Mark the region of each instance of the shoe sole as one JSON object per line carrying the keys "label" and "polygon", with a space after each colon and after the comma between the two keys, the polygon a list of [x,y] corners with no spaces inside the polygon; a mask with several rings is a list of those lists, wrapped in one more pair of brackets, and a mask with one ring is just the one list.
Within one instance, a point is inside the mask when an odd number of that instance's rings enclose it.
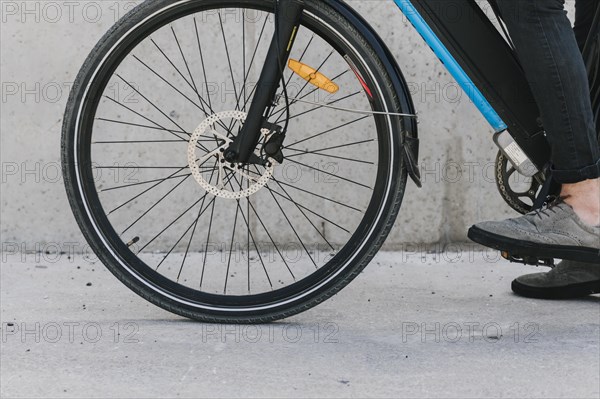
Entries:
{"label": "shoe sole", "polygon": [[586,297],[587,296],[600,293],[600,280],[583,283],[574,284],[560,287],[535,287],[526,285],[514,279],[511,286],[512,290],[515,294],[525,297],[540,299],[548,299],[552,300],[561,299],[570,299]]}
{"label": "shoe sole", "polygon": [[508,253],[513,256],[520,257],[535,257],[541,259],[546,259],[550,258],[600,264],[600,249],[572,246],[561,246],[535,243],[526,241],[518,240],[488,232],[474,226],[469,229],[468,236],[471,240],[482,245]]}

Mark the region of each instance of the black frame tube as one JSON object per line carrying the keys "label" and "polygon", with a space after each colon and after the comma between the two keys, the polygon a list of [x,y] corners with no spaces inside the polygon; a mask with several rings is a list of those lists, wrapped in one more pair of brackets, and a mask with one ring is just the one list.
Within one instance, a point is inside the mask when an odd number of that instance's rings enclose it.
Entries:
{"label": "black frame tube", "polygon": [[543,130],[539,110],[517,56],[475,0],[411,0],[414,6],[461,66],[508,126],[509,133],[540,170],[545,166],[550,159],[551,151]]}

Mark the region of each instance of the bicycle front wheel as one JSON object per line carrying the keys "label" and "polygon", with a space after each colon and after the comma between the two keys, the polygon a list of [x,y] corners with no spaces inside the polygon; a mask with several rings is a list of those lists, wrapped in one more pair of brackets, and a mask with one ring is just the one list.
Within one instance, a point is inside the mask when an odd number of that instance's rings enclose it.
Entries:
{"label": "bicycle front wheel", "polygon": [[[175,313],[202,321],[237,322],[264,322],[286,317],[314,306],[340,290],[362,270],[379,249],[395,221],[408,176],[400,151],[404,121],[395,115],[354,113],[348,110],[405,113],[380,60],[367,41],[349,21],[322,2],[306,0],[291,58],[325,75],[340,89],[334,94],[319,89],[289,70],[284,77],[290,104],[273,106],[269,122],[279,126],[289,121],[280,163],[240,165],[226,163],[221,154],[243,125],[274,29],[273,0],[226,1],[220,0],[150,0],[135,8],[104,36],[84,64],[69,99],[63,127],[63,165],[66,187],[73,212],[88,242],[105,266],[132,290],[153,303]],[[267,130],[254,155],[260,157],[270,134]]]}

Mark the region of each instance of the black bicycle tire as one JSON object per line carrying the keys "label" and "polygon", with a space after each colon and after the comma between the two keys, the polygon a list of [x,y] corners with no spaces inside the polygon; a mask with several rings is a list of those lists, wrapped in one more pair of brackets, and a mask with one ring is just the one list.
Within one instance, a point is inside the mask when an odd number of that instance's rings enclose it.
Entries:
{"label": "black bicycle tire", "polygon": [[[108,269],[129,288],[147,300],[171,312],[190,318],[207,322],[238,323],[250,323],[267,322],[287,317],[304,311],[322,302],[341,290],[362,271],[381,247],[396,219],[404,193],[407,180],[407,173],[401,153],[401,138],[397,131],[401,124],[396,120],[397,125],[388,127],[390,133],[399,136],[392,143],[395,158],[390,194],[377,231],[369,239],[368,249],[336,279],[302,300],[292,302],[270,310],[257,312],[210,312],[191,307],[160,295],[142,284],[128,272],[123,269],[100,241],[85,211],[78,188],[75,170],[77,163],[74,154],[75,146],[74,133],[78,118],[77,111],[84,95],[83,91],[90,83],[92,74],[113,44],[126,32],[135,26],[147,16],[173,4],[172,0],[149,0],[137,7],[120,20],[98,43],[84,64],[75,82],[69,98],[63,126],[62,153],[64,179],[68,197],[75,217],[84,236],[93,250]],[[392,112],[402,112],[399,100],[390,79],[375,52],[356,28],[332,9],[324,6],[322,2],[308,0],[306,6],[322,13],[331,22],[345,28],[344,36],[360,45],[360,50],[381,83],[382,94]],[[269,0],[246,0],[237,2],[242,5],[257,4],[271,4]],[[208,0],[202,2],[209,3],[216,1]]]}

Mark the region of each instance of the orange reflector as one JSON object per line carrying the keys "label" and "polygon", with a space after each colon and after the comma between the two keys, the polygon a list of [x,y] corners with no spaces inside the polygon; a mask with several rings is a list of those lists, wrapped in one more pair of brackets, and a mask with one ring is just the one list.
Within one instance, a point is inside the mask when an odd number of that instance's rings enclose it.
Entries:
{"label": "orange reflector", "polygon": [[326,91],[332,94],[335,93],[339,90],[339,86],[337,85],[324,75],[313,68],[294,59],[290,59],[288,63],[288,67],[295,73],[305,80],[317,87]]}

